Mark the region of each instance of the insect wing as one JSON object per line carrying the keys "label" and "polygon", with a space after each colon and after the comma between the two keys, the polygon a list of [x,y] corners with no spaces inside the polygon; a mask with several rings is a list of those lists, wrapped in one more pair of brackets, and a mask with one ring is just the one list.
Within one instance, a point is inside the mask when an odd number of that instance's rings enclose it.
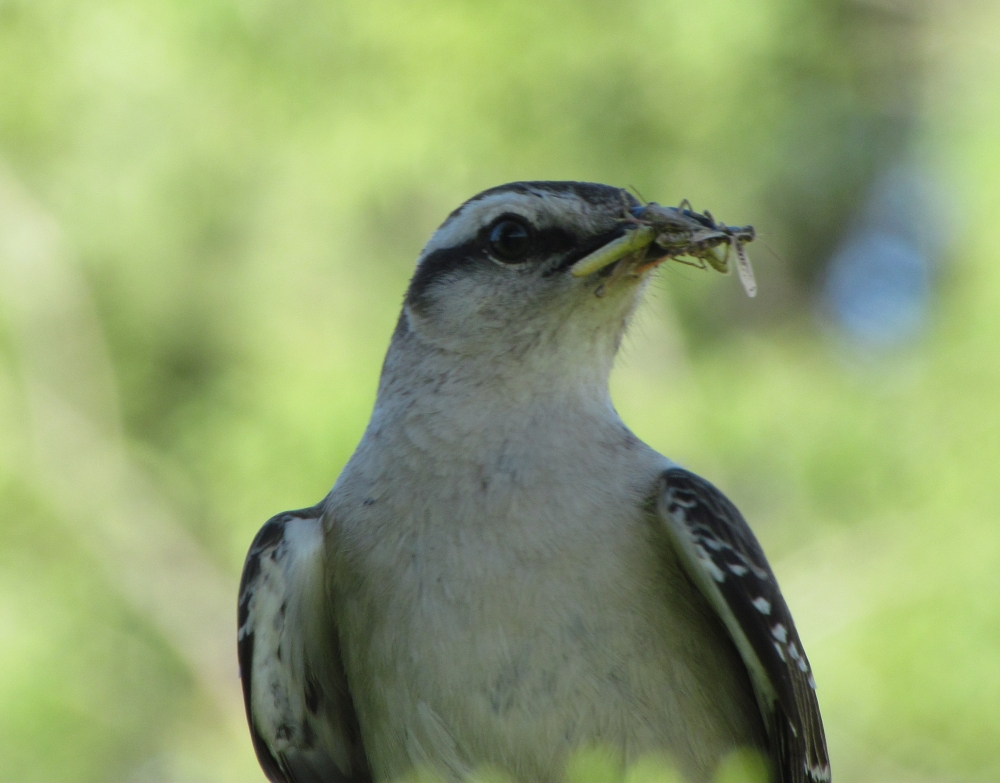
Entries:
{"label": "insect wing", "polygon": [[661,233],[688,232],[698,229],[700,225],[682,212],[679,208],[667,207],[651,202],[638,210],[635,214],[638,220],[653,226]]}
{"label": "insect wing", "polygon": [[735,255],[737,272],[741,283],[748,297],[755,297],[757,290],[757,286],[753,270],[742,241],[734,237],[730,244],[730,250]]}

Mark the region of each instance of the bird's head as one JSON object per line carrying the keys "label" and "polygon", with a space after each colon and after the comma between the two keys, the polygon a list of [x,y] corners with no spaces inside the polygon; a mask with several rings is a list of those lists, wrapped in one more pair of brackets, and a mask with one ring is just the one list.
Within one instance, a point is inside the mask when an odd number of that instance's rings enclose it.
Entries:
{"label": "bird's head", "polygon": [[502,362],[506,356],[521,361],[592,363],[610,364],[657,255],[647,248],[641,253],[613,249],[589,269],[581,269],[580,261],[591,257],[635,228],[634,214],[642,209],[638,201],[623,189],[598,184],[571,182],[519,182],[492,188],[468,200],[448,217],[424,248],[405,298],[404,317],[408,329],[416,338],[445,352]]}

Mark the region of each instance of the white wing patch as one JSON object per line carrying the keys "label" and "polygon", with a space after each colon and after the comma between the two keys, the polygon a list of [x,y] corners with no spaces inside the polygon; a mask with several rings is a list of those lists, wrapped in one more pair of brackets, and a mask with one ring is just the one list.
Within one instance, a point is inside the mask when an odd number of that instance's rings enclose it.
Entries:
{"label": "white wing patch", "polygon": [[753,606],[760,612],[765,615],[769,615],[771,611],[771,603],[766,598],[758,597],[752,600]]}
{"label": "white wing patch", "polygon": [[335,625],[325,593],[325,546],[322,519],[317,509],[282,514],[270,520],[258,534],[248,554],[241,585],[238,642],[247,711],[258,759],[271,780],[287,783],[364,780],[367,766],[357,736],[356,721],[342,673]]}
{"label": "white wing patch", "polygon": [[294,630],[304,619],[303,610],[316,600],[308,591],[319,586],[322,568],[322,535],[316,520],[292,519],[286,523],[282,543],[261,559],[259,576],[249,603],[247,621],[238,633],[241,641],[252,628],[255,639],[251,673],[254,689],[251,707],[256,728],[274,751],[283,752],[293,745],[303,745],[305,738],[301,736],[306,712],[306,679],[304,670],[303,637]]}

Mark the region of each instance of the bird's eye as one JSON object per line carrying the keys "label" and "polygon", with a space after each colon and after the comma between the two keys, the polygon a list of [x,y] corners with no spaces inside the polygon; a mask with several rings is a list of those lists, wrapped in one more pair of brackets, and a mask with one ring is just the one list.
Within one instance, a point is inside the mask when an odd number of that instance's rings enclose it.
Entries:
{"label": "bird's eye", "polygon": [[516,263],[524,261],[533,243],[533,235],[530,227],[522,220],[510,218],[502,218],[491,228],[489,236],[489,251],[496,259],[506,263]]}

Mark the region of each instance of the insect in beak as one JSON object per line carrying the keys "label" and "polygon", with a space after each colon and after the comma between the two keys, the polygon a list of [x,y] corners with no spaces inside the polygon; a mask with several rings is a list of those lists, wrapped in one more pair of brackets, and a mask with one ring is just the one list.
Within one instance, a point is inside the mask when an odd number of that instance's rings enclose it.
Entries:
{"label": "insect in beak", "polygon": [[647,225],[641,225],[629,230],[623,235],[591,253],[576,263],[570,270],[571,275],[575,277],[583,277],[593,274],[630,255],[645,251],[655,241],[657,233],[654,227]]}
{"label": "insect in beak", "polygon": [[[615,270],[614,277],[619,277],[619,270],[638,276],[668,259],[676,259],[682,263],[681,256],[695,258],[702,269],[707,265],[722,273],[729,273],[731,261],[747,295],[752,298],[756,295],[757,287],[752,267],[743,246],[755,238],[753,226],[731,226],[716,222],[710,212],[696,213],[686,199],[678,207],[664,207],[653,202],[629,211],[623,220],[633,226],[622,236],[605,245],[577,262],[570,271],[574,277],[586,277],[621,261],[622,266]],[[603,285],[597,290],[603,292]]]}

